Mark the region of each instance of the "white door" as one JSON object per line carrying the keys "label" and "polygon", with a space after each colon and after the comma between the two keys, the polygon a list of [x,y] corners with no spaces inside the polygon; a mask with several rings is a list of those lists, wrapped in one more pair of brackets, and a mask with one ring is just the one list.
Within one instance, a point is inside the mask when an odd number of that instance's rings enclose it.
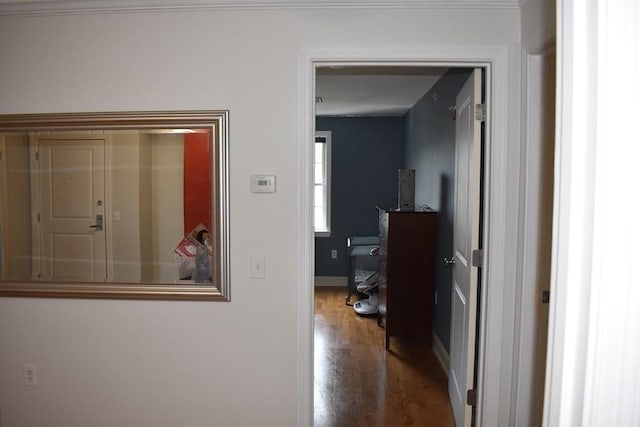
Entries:
{"label": "white door", "polygon": [[455,154],[454,237],[453,249],[452,312],[450,344],[449,395],[457,427],[471,426],[472,407],[467,404],[467,391],[473,389],[477,302],[478,268],[472,265],[472,251],[479,248],[480,207],[481,139],[481,122],[475,118],[475,105],[481,103],[482,74],[480,69],[475,69],[456,97],[457,114],[456,121]]}
{"label": "white door", "polygon": [[66,281],[82,281],[93,282],[106,280],[106,243],[104,225],[105,175],[105,138],[91,138],[53,137],[36,137],[34,158],[36,185],[36,220],[38,232],[34,244],[36,250],[40,255],[40,261],[34,268],[34,274],[38,280]]}

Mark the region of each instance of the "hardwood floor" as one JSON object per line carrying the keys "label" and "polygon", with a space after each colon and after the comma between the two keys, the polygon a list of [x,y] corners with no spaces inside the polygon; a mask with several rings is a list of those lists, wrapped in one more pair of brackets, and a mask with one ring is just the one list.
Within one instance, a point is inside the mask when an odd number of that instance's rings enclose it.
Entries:
{"label": "hardwood floor", "polygon": [[359,317],[351,307],[345,305],[346,288],[317,287],[315,294],[314,396],[314,422],[316,427],[369,426],[454,426],[447,390],[447,379],[432,350],[408,344],[392,337],[390,351],[384,350],[384,330],[378,326],[375,317]]}

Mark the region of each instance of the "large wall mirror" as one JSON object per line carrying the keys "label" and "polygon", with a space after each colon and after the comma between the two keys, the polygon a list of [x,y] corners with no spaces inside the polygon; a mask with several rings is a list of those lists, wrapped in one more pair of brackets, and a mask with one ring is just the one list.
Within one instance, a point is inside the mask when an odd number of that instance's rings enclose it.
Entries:
{"label": "large wall mirror", "polygon": [[0,115],[0,296],[193,299],[229,300],[229,274],[228,115],[228,111],[188,111],[184,112],[147,112],[21,115]]}

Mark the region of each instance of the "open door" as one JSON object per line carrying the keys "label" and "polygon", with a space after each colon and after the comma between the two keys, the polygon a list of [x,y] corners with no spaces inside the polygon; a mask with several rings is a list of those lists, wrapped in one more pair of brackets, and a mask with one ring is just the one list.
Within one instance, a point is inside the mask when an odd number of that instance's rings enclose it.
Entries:
{"label": "open door", "polygon": [[480,227],[481,155],[481,118],[477,120],[475,112],[476,105],[481,104],[482,84],[482,73],[480,69],[475,69],[458,94],[456,100],[455,172],[454,229],[453,256],[448,262],[453,267],[452,282],[452,311],[450,349],[449,384],[448,390],[457,427],[470,426],[472,419],[472,406],[467,403],[467,392],[473,389],[475,357],[478,269],[472,260],[474,250],[479,249]]}
{"label": "open door", "polygon": [[105,137],[76,137],[34,136],[32,142],[32,172],[33,182],[37,187],[32,189],[36,209],[34,221],[34,253],[39,254],[40,262],[34,263],[33,280],[62,281],[105,282],[106,278],[106,241],[104,228],[105,200]]}

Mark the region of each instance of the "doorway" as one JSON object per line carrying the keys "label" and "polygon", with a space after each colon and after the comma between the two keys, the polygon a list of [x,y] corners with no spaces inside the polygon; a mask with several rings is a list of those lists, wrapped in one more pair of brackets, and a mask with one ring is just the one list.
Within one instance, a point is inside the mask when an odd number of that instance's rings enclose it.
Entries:
{"label": "doorway", "polygon": [[[485,162],[488,180],[482,193],[486,202],[483,208],[484,222],[484,247],[486,251],[481,282],[491,284],[480,300],[478,386],[476,419],[479,423],[498,424],[509,415],[503,408],[511,406],[511,394],[509,388],[500,385],[512,382],[512,372],[505,372],[501,363],[511,357],[513,350],[513,289],[505,284],[514,282],[519,239],[516,224],[509,220],[517,210],[518,188],[509,184],[517,182],[518,170],[510,165],[515,152],[507,149],[508,134],[515,131],[507,125],[509,99],[506,50],[499,48],[480,48],[455,46],[418,49],[387,49],[359,51],[328,50],[306,51],[301,57],[299,163],[298,277],[301,284],[298,294],[298,346],[299,394],[298,416],[300,425],[313,425],[313,280],[314,274],[312,204],[312,154],[315,126],[315,71],[318,66],[344,65],[453,66],[480,67],[486,70],[488,115],[491,119],[487,129],[487,146]],[[500,231],[491,234],[492,228]],[[475,58],[472,62],[464,58]]]}
{"label": "doorway", "polygon": [[[449,371],[448,352],[445,348],[450,348],[450,331],[454,331],[456,344],[465,342],[465,347],[455,346],[456,355],[453,373],[455,401],[463,408],[467,388],[464,374],[458,373],[468,358],[473,367],[474,344],[466,344],[466,337],[456,336],[469,326],[474,331],[475,309],[470,317],[472,323],[451,328],[452,306],[452,270],[462,269],[462,264],[453,266],[440,262],[453,255],[454,189],[460,167],[456,168],[456,155],[455,139],[462,122],[474,116],[466,113],[482,100],[462,102],[457,97],[465,83],[477,81],[478,91],[481,85],[480,69],[476,79],[469,80],[473,69],[468,67],[392,66],[342,66],[316,68],[316,131],[333,132],[333,170],[332,233],[328,236],[316,237],[316,277],[321,276],[323,283],[341,283],[344,276],[328,280],[334,275],[348,276],[345,243],[349,237],[378,236],[377,206],[391,211],[398,208],[398,169],[415,169],[416,181],[414,211],[435,210],[438,218],[431,259],[436,273],[434,278],[416,278],[416,282],[424,280],[424,287],[434,286],[436,297],[434,330],[433,336],[443,372]],[[350,376],[331,375],[344,368],[333,363],[327,368],[326,357],[316,353],[316,366],[322,375],[316,369],[317,405],[326,413],[326,378],[333,378],[334,383],[350,382]],[[336,314],[333,310],[329,317],[323,302],[319,302],[322,313],[315,312],[322,330],[315,335],[323,340],[319,346],[335,354],[337,364],[344,365],[344,356],[332,346],[327,346],[327,326]],[[478,196],[482,180],[476,178],[468,185],[458,186],[457,193],[466,188]],[[354,348],[363,343],[346,331],[344,340],[354,342]],[[367,321],[375,323],[374,319],[346,319],[357,327]],[[375,388],[380,385],[366,380],[366,375],[359,375],[363,385]],[[433,301],[415,301],[424,305],[424,310],[433,311]],[[415,91],[408,100],[403,99],[404,92],[414,84]],[[393,406],[398,403],[384,401],[370,404]],[[389,364],[396,354],[392,351],[386,359]],[[380,412],[379,408],[369,408],[368,414]],[[349,312],[335,307],[344,316],[349,317]],[[375,330],[366,330],[363,335],[377,334]],[[456,103],[460,104],[458,119],[456,123]],[[425,341],[431,343],[431,326],[429,331]],[[342,389],[341,384],[334,384],[336,392]],[[358,360],[347,365],[358,367]],[[371,85],[372,95],[367,92],[367,85]],[[385,375],[384,370],[370,375]],[[444,392],[447,410],[450,405]],[[364,355],[363,363],[371,363]],[[416,408],[426,406],[416,402]],[[323,288],[321,300],[326,298]],[[434,413],[442,413],[441,406]],[[471,353],[463,358],[460,353]],[[358,316],[351,310],[351,317]],[[378,353],[375,349],[366,353]],[[443,400],[435,394],[435,400]]]}

